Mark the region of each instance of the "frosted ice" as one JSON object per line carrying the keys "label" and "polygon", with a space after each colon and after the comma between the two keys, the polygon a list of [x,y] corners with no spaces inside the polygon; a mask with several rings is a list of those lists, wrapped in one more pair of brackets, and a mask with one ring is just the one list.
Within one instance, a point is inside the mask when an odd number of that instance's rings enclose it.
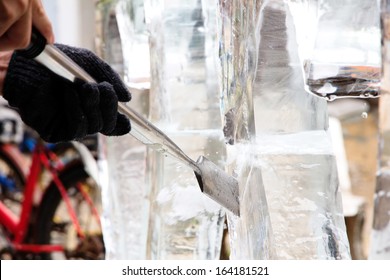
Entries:
{"label": "frosted ice", "polygon": [[134,0],[130,1],[124,0],[116,0],[117,4],[115,6],[115,12],[118,24],[121,41],[123,59],[124,63],[124,78],[126,83],[132,86],[136,86],[144,83],[148,84],[150,75],[150,63],[148,41],[148,35],[145,21],[144,0]]}
{"label": "frosted ice", "polygon": [[[146,259],[147,250],[149,199],[149,189],[147,183],[147,168],[146,164],[147,154],[147,148],[129,135],[112,138],[100,138],[100,144],[103,157],[101,163],[102,168],[101,173],[106,176],[106,180],[103,184],[103,234],[105,242],[107,259]],[[108,63],[119,73],[124,77],[128,85],[142,82],[138,79],[148,79],[148,72],[140,69],[134,62],[134,56],[141,60],[143,64],[149,64],[147,53],[138,51],[144,48],[147,38],[142,31],[142,21],[138,17],[142,16],[142,1],[126,1],[118,0],[99,5],[102,16],[102,38],[105,45],[103,56]],[[146,94],[141,85],[138,89],[132,89],[132,101],[130,105],[140,113],[146,115],[148,110]],[[131,11],[135,11],[137,18],[130,17]]]}
{"label": "frosted ice", "polygon": [[385,228],[378,230],[373,229],[371,235],[371,249],[369,259],[374,260],[386,260],[390,259],[390,254],[388,249],[387,244],[390,244],[390,235],[388,234],[390,231],[390,224],[388,224]]}
{"label": "frosted ice", "polygon": [[[342,97],[374,97],[378,96],[381,63],[380,54],[379,1],[365,0],[349,0],[345,1],[331,0],[287,0],[288,4],[292,13],[297,33],[300,57],[305,77],[306,86],[308,91],[331,100]],[[330,84],[334,87],[324,87],[325,84]]]}
{"label": "frosted ice", "polygon": [[[214,59],[215,39],[215,3],[211,1],[189,0],[159,0],[155,1],[147,0],[146,5],[147,20],[150,32],[151,68],[151,103],[150,118],[177,143],[180,148],[193,159],[197,159],[199,155],[204,155],[216,164],[223,166],[225,154],[221,126],[217,89],[217,80]],[[202,194],[193,171],[176,160],[153,152],[149,154],[151,194],[152,208],[150,218],[150,259],[219,259],[225,215],[222,207]]]}
{"label": "frosted ice", "polygon": [[[149,1],[145,2],[150,18],[147,17],[150,32],[152,73],[151,88],[151,99],[152,105],[151,118],[164,126],[173,127],[178,130],[207,129],[220,128],[219,102],[217,91],[217,82],[214,59],[214,51],[215,13],[215,4],[209,1],[202,2],[198,0],[175,1]],[[197,115],[191,116],[191,112]]]}
{"label": "frosted ice", "polygon": [[[143,115],[148,115],[159,128],[176,138],[180,146],[194,158],[200,155],[205,155],[219,165],[223,165],[224,151],[222,132],[214,129],[221,126],[219,111],[214,56],[215,5],[207,1],[131,1],[119,0],[101,4],[105,18],[103,18],[105,46],[105,58],[119,72],[123,74],[133,93],[133,99],[130,105]],[[173,159],[149,149],[129,136],[124,136],[119,138],[110,138],[104,147],[107,153],[109,181],[104,190],[104,234],[107,247],[107,259],[218,259],[219,255],[225,216],[221,207],[201,193],[192,170]],[[149,49],[151,70],[150,98],[147,91],[149,76]],[[115,18],[117,19],[120,38],[116,25]],[[146,31],[146,22],[149,34]]]}
{"label": "frosted ice", "polygon": [[[151,248],[151,259],[219,259],[223,225],[225,215],[220,205],[208,198],[201,192],[193,171],[187,166],[170,157],[163,157],[159,154],[155,154],[155,169],[154,176],[158,176],[152,184],[154,199],[151,221],[151,233],[153,237]],[[195,158],[201,154],[208,155],[209,160],[223,165],[222,157],[223,153],[223,139],[221,131],[203,133],[199,130],[195,132],[176,132],[170,135],[175,142],[186,151],[191,158]]]}
{"label": "frosted ice", "polygon": [[281,134],[261,134],[257,136],[256,145],[256,149],[258,153],[265,154],[295,154],[299,155],[310,154],[326,155],[334,153],[333,151],[328,133],[324,130],[314,130],[310,131],[303,131],[295,133]]}
{"label": "frosted ice", "polygon": [[[238,151],[236,161],[236,170],[238,177],[242,179],[242,170],[250,168],[259,171],[260,177],[255,181],[249,182],[240,180],[241,186],[242,213],[241,220],[234,217],[229,218],[230,230],[234,231],[232,242],[232,257],[241,259],[259,257],[258,248],[245,244],[255,236],[259,242],[267,242],[262,246],[270,250],[262,257],[282,259],[349,259],[349,246],[346,237],[341,199],[341,195],[339,191],[335,158],[332,154],[328,134],[324,131],[312,131],[313,135],[307,132],[285,135],[268,135],[266,140],[262,139],[254,145],[242,144],[234,145]],[[264,213],[269,212],[269,216],[261,217],[257,220],[252,220],[257,211]],[[271,230],[263,225],[268,218],[272,228],[272,236],[264,235]],[[307,144],[309,140],[322,144],[311,146]],[[266,192],[261,195],[263,187]],[[263,228],[253,229],[262,225]]]}
{"label": "frosted ice", "polygon": [[[162,130],[169,131],[169,135],[193,158],[203,154],[222,167],[228,163],[229,171],[239,179],[241,198],[241,218],[229,215],[229,227],[233,259],[346,259],[350,258],[341,205],[335,161],[326,131],[327,127],[326,102],[305,92],[303,70],[320,75],[330,75],[326,69],[333,71],[331,63],[325,62],[326,68],[310,63],[303,65],[299,56],[297,43],[303,34],[289,12],[284,0],[218,1],[218,25],[214,26],[213,17],[216,3],[204,0],[146,0],[145,5],[150,36],[151,86],[151,98],[140,97],[140,106]],[[193,259],[219,259],[224,216],[224,210],[198,191],[193,171],[171,158],[166,158],[161,154],[134,146],[129,142],[119,144],[113,140],[109,144],[109,167],[113,175],[105,206],[105,232],[109,247],[108,256],[112,258]],[[337,73],[362,75],[364,80],[368,72],[375,92],[377,69],[374,52],[366,57],[375,64],[366,65],[358,71],[352,67],[340,67]],[[215,70],[215,31],[217,27],[220,68]],[[333,83],[328,87],[319,86],[325,91],[337,86]],[[130,70],[126,70],[128,82],[133,75]],[[122,144],[133,147],[124,153]],[[222,136],[221,118],[226,121]],[[224,142],[229,143],[226,157]],[[319,24],[307,34],[312,34]],[[137,240],[138,245],[130,247]],[[222,118],[219,111],[222,107]]]}
{"label": "frosted ice", "polygon": [[227,143],[234,144],[228,148],[228,162],[232,171],[240,181],[241,218],[229,217],[229,227],[233,259],[350,259],[348,239],[346,233],[337,176],[336,163],[333,155],[329,136],[326,131],[328,123],[326,102],[306,92],[298,52],[297,39],[292,18],[284,1],[245,1],[245,5],[237,0],[228,5],[224,3],[219,6],[221,69],[221,83],[225,124],[224,130]]}
{"label": "frosted ice", "polygon": [[132,136],[125,136],[119,139],[110,139],[106,146],[107,150],[109,182],[106,192],[106,199],[104,215],[105,219],[110,221],[109,231],[105,233],[105,240],[110,238],[111,242],[107,243],[107,259],[145,259],[146,255],[147,231],[149,206],[148,191],[145,178],[146,174],[145,157],[146,159],[146,148],[141,146]]}

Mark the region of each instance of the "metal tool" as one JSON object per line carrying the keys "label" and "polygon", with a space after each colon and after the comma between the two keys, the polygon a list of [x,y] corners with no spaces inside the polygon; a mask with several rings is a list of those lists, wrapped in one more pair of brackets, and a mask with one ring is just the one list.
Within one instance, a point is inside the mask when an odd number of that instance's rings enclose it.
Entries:
{"label": "metal tool", "polygon": [[[200,156],[196,162],[188,156],[163,132],[142,116],[122,103],[119,103],[119,111],[126,115],[131,121],[132,127],[130,134],[143,143],[153,148],[162,153],[172,156],[192,168],[195,174],[201,190],[205,194],[239,217],[239,189],[237,180],[228,174],[223,170],[205,157]],[[24,56],[35,60],[57,74],[73,82],[77,78],[90,82],[96,81],[78,65],[66,55],[53,45],[46,44],[46,40],[38,31],[34,29],[32,35],[32,39],[30,45],[24,50],[18,51]]]}

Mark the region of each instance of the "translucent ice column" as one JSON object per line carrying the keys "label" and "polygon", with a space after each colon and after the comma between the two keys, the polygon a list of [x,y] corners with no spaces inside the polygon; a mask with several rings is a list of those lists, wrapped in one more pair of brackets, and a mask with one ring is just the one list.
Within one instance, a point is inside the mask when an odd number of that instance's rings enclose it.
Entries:
{"label": "translucent ice column", "polygon": [[390,171],[389,159],[390,155],[390,122],[389,118],[390,114],[389,110],[390,102],[390,54],[389,50],[390,46],[390,1],[386,0],[381,0],[382,46],[382,63],[381,96],[379,106],[379,131],[380,135],[379,144],[379,149],[377,181],[374,204],[374,220],[371,239],[371,251],[369,255],[369,259],[390,259]]}
{"label": "translucent ice column", "polygon": [[349,246],[346,233],[337,176],[336,164],[327,132],[327,112],[326,101],[306,92],[298,52],[294,22],[285,1],[220,1],[220,27],[221,80],[225,118],[225,140],[232,145],[228,149],[228,161],[232,163],[232,171],[239,177],[242,218],[229,216],[229,229],[231,238],[232,258],[239,259],[257,258],[286,259],[350,259]]}
{"label": "translucent ice column", "polygon": [[[215,30],[215,4],[211,1],[189,0],[145,0],[145,6],[150,35],[151,63],[151,102],[150,119],[173,139],[191,158],[195,159],[200,155],[205,155],[215,163],[223,165],[225,152],[222,134],[214,56]],[[152,209],[150,214],[149,244],[148,257],[152,259],[219,259],[225,215],[220,206],[202,194],[195,178],[192,170],[173,159],[156,153],[149,153],[149,165],[152,169]]]}
{"label": "translucent ice column", "polygon": [[232,174],[238,178],[240,187],[240,198],[241,204],[240,208],[241,218],[228,214],[231,249],[230,258],[239,259],[266,259],[273,258],[272,241],[272,232],[262,178],[261,168],[252,162],[253,155],[250,143],[255,139],[253,100],[253,83],[256,72],[257,51],[259,44],[259,28],[261,20],[261,13],[262,1],[223,1],[219,1],[218,10],[218,31],[220,66],[219,70],[221,95],[221,104],[224,121],[224,135],[228,148],[229,167]]}
{"label": "translucent ice column", "polygon": [[374,97],[378,96],[380,76],[380,36],[378,0],[373,0],[287,0],[293,16],[297,34],[300,56],[305,78],[306,89],[313,93],[331,99],[342,97]]}
{"label": "translucent ice column", "polygon": [[[101,138],[100,145],[103,157],[100,161],[101,173],[107,171],[103,188],[103,229],[107,259],[146,259],[149,208],[150,204],[149,198],[147,156],[147,148],[129,135],[118,137]],[[120,73],[132,92],[132,100],[128,105],[140,113],[146,115],[148,111],[149,54],[148,41],[148,36],[145,29],[143,1],[118,0],[100,4],[98,9],[102,32],[98,38],[102,40],[100,49],[104,58],[114,69]]]}

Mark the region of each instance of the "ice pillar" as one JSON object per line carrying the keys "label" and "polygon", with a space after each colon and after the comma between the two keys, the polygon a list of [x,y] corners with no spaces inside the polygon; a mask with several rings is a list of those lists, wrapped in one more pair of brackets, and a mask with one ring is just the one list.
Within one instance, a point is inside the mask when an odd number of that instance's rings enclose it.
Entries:
{"label": "ice pillar", "polygon": [[219,23],[221,68],[222,106],[225,116],[225,139],[230,144],[228,157],[232,170],[240,180],[241,218],[230,216],[229,224],[232,252],[231,257],[237,259],[349,259],[350,255],[343,215],[335,160],[327,133],[328,119],[326,101],[305,92],[302,69],[299,58],[295,27],[288,7],[284,1],[235,1],[219,1]]}
{"label": "ice pillar", "polygon": [[[102,138],[100,144],[102,152],[100,161],[101,173],[105,175],[103,186],[103,232],[106,249],[106,259],[146,259],[149,208],[150,204],[149,198],[147,156],[147,148],[130,135]],[[117,72],[121,74],[132,93],[132,100],[128,105],[143,115],[148,115],[148,98],[149,62],[148,39],[145,27],[144,18],[143,1],[136,1],[119,0],[106,3],[98,4],[98,21],[101,25],[99,39],[101,39],[99,49],[103,57]]]}
{"label": "ice pillar", "polygon": [[257,33],[261,19],[262,1],[218,1],[218,31],[220,66],[219,70],[221,98],[221,105],[224,122],[224,135],[228,150],[229,166],[232,174],[238,178],[240,187],[241,213],[241,218],[229,214],[229,229],[231,252],[230,258],[237,259],[268,259],[273,257],[272,242],[272,231],[262,178],[261,169],[250,160],[254,156],[250,147],[255,138],[253,99],[253,83],[256,72],[256,62],[259,43],[259,37]]}
{"label": "ice pillar", "polygon": [[[219,101],[214,57],[215,5],[212,1],[188,0],[145,0],[145,6],[150,35],[151,66],[150,117],[151,121],[172,138],[191,158],[196,159],[199,155],[204,155],[217,164],[223,165],[225,155],[219,110]],[[173,159],[155,152],[149,154],[149,164],[151,168],[152,207],[150,217],[148,258],[155,259],[219,259],[225,215],[221,207],[201,193],[192,170]]]}
{"label": "ice pillar", "polygon": [[374,200],[374,219],[371,240],[371,250],[369,256],[370,259],[390,259],[390,167],[389,163],[390,151],[389,147],[390,141],[390,122],[389,118],[390,94],[390,54],[389,50],[390,46],[390,1],[386,0],[381,0],[381,16],[382,38],[382,67],[381,94],[379,106],[379,145],[378,168],[376,190]]}

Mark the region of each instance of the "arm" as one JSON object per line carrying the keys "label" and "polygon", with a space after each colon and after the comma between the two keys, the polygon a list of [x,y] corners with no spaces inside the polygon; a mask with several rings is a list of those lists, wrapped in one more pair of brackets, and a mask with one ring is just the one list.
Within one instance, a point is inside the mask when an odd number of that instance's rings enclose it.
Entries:
{"label": "arm", "polygon": [[0,51],[19,49],[26,48],[30,41],[32,25],[36,27],[47,40],[49,44],[54,42],[54,36],[50,20],[47,16],[43,6],[41,0],[0,0]]}
{"label": "arm", "polygon": [[7,51],[1,52],[0,50],[0,95],[2,95],[3,87],[4,80],[7,72],[8,66],[10,60],[12,55],[12,51]]}

